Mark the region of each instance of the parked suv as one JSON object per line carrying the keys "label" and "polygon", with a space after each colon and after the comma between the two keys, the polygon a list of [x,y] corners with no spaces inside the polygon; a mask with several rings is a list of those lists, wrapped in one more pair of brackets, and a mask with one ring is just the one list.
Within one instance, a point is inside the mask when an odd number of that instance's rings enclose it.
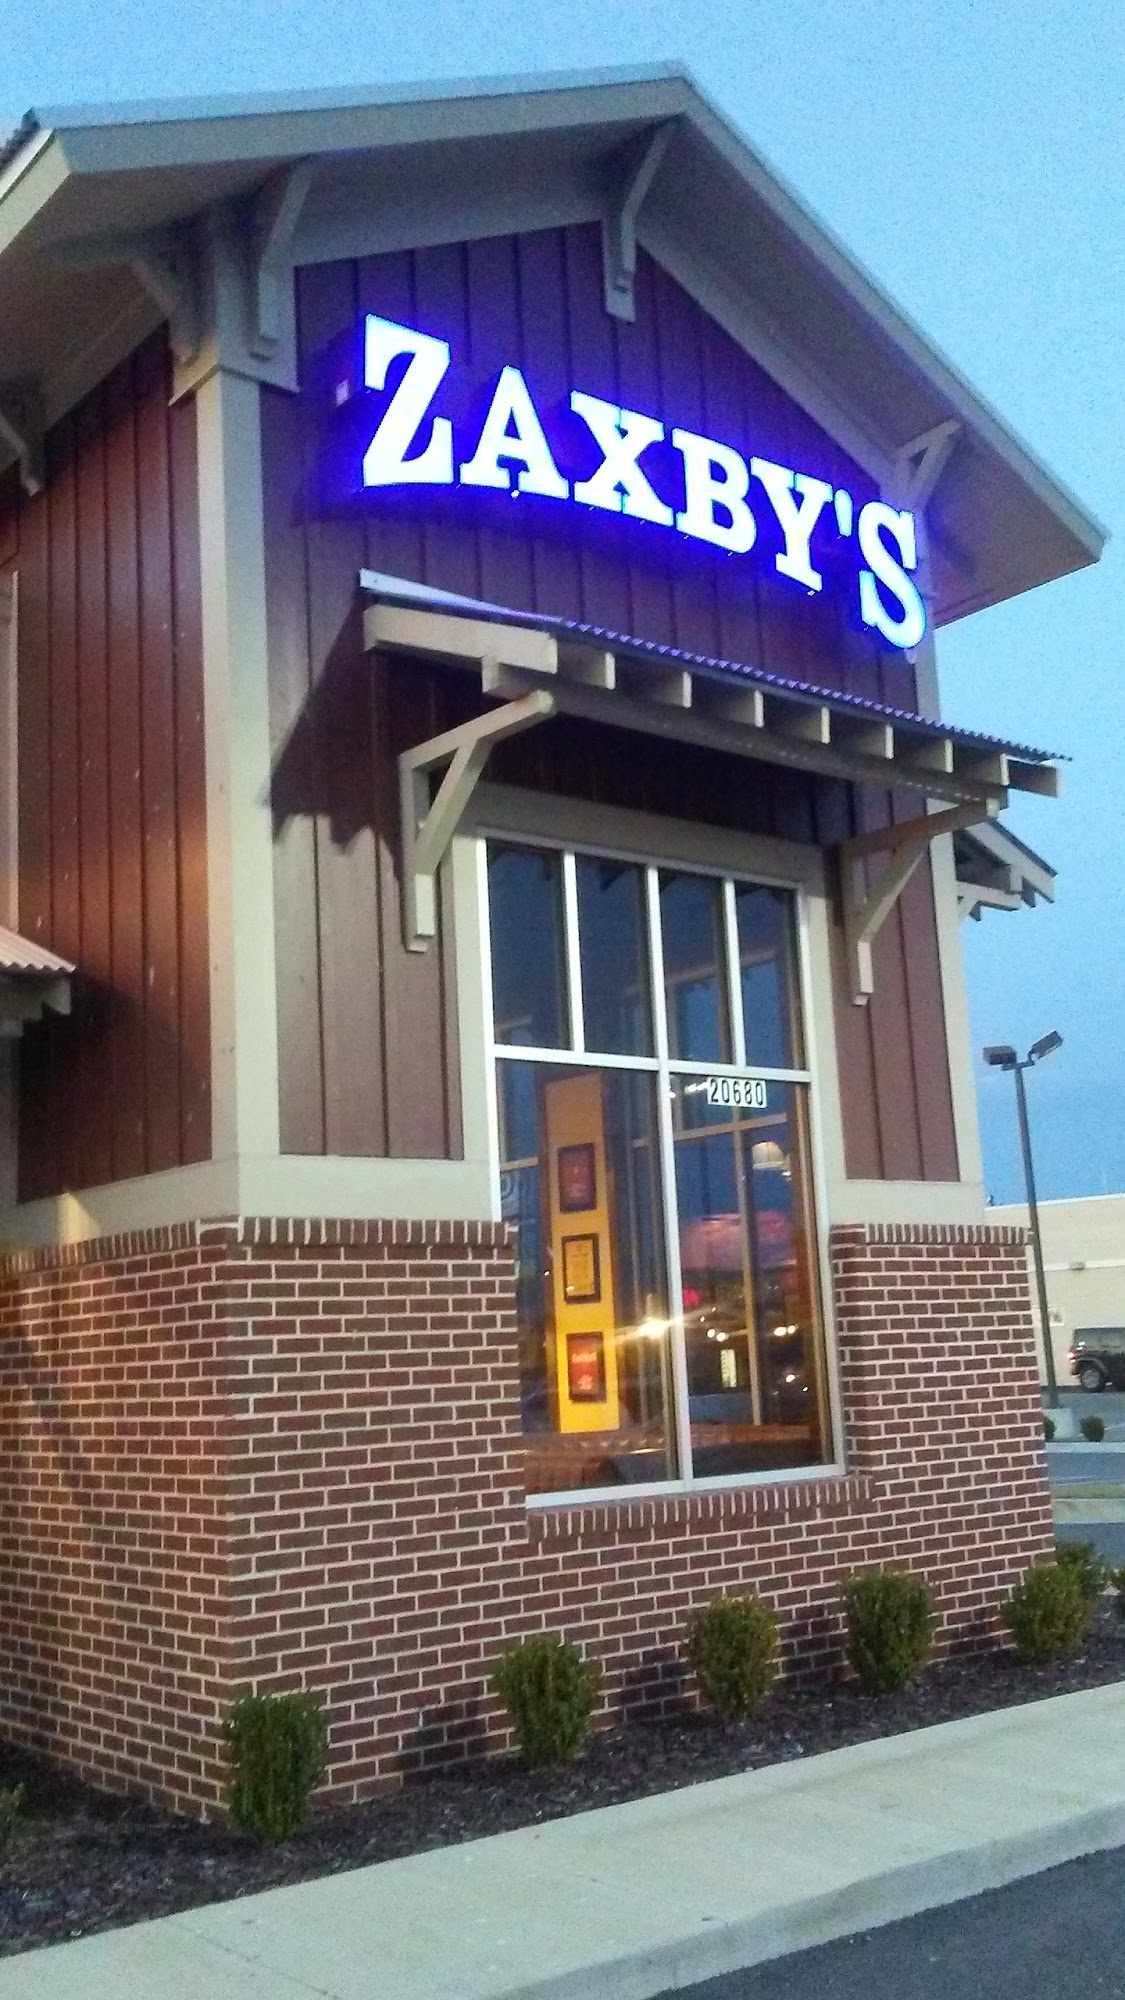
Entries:
{"label": "parked suv", "polygon": [[1069,1352],[1070,1373],[1077,1378],[1082,1389],[1089,1392],[1104,1390],[1109,1387],[1125,1390],[1125,1327],[1077,1328]]}

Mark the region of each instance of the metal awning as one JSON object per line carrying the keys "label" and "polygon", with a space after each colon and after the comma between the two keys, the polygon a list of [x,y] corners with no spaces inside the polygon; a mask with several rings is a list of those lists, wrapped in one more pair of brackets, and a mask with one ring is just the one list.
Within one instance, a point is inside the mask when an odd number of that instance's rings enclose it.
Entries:
{"label": "metal awning", "polygon": [[[483,694],[505,705],[409,750],[400,757],[405,937],[411,949],[423,949],[436,928],[436,872],[495,742],[555,715],[566,715],[889,791],[915,791],[926,803],[917,817],[839,843],[841,904],[855,1000],[862,1004],[872,991],[871,941],[934,837],[995,819],[1013,788],[1054,797],[1059,791],[1058,759],[1026,745],[967,731],[870,699],[787,678],[748,663],[697,654],[572,620],[524,612],[364,570],[359,583],[367,599],[364,640],[368,649],[425,656],[477,673]],[[868,862],[878,854],[889,858],[874,889],[867,880]],[[429,774],[444,765],[446,774],[431,801]]]}
{"label": "metal awning", "polygon": [[0,925],[0,1034],[18,1033],[26,1022],[39,1019],[46,1009],[62,1014],[70,1013],[71,979],[76,967],[68,961],[6,927]]}

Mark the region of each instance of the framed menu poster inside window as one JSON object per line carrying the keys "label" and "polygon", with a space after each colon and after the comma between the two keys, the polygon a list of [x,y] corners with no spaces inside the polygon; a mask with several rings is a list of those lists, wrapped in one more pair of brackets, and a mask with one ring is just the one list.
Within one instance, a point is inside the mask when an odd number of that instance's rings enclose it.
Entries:
{"label": "framed menu poster inside window", "polygon": [[574,1403],[603,1403],[606,1399],[606,1379],[604,1338],[601,1333],[571,1333],[566,1339],[567,1385],[570,1400]]}
{"label": "framed menu poster inside window", "polygon": [[593,1210],[597,1204],[596,1149],[594,1143],[580,1143],[561,1146],[557,1153],[559,1209],[564,1212],[573,1213]]}
{"label": "framed menu poster inside window", "polygon": [[593,1304],[601,1301],[600,1258],[598,1236],[592,1233],[579,1235],[565,1236],[561,1239],[563,1292],[566,1304]]}

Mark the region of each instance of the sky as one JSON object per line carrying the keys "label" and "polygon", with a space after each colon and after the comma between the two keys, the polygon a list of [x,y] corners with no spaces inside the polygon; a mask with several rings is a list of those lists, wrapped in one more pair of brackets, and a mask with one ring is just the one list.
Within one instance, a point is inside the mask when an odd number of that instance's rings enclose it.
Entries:
{"label": "sky", "polygon": [[[429,0],[421,7],[335,0],[194,0],[173,9],[159,0],[41,0],[37,7],[0,0],[6,58],[0,82],[0,122],[13,126],[28,108],[172,96],[374,84],[682,61],[722,111],[1114,537],[1099,566],[965,621],[938,635],[943,708],[951,720],[1069,755],[1062,801],[1018,800],[1006,821],[1060,870],[1055,906],[964,926],[974,1046],[1006,1042],[1023,1049],[1051,1028],[1065,1041],[1028,1083],[1040,1196],[1050,1198],[1125,1190],[1125,693],[1125,647],[1117,611],[1125,590],[1125,30],[1118,0],[909,0],[785,0],[490,0]],[[1011,1078],[977,1066],[987,1188],[998,1202],[1022,1193]]]}

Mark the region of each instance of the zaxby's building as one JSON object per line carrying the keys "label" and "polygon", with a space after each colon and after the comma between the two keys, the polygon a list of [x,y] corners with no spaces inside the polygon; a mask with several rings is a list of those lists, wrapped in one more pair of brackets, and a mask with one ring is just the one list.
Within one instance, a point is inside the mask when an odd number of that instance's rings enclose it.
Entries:
{"label": "zaxby's building", "polygon": [[981,1632],[1000,1588],[1050,1542],[1022,1234],[984,1225],[957,915],[1050,892],[1050,873],[996,823],[1012,790],[1055,791],[1047,755],[958,729],[938,715],[934,629],[1096,559],[1100,531],[679,74],[419,94],[48,114],[25,121],[0,171],[0,577],[3,588],[0,999],[5,1025],[0,1728],[99,1774],[205,1810],[222,1796],[221,1714],[248,1684],[323,1689],[340,1795],[500,1739],[485,1673],[505,1639],[565,1630],[604,1660],[613,1703],[675,1700],[684,1614],[714,1591],[758,1587],[778,1606],[793,1660],[811,1669],[838,1656],[840,1576],[868,1561],[908,1561],[932,1578],[951,1639]]}

